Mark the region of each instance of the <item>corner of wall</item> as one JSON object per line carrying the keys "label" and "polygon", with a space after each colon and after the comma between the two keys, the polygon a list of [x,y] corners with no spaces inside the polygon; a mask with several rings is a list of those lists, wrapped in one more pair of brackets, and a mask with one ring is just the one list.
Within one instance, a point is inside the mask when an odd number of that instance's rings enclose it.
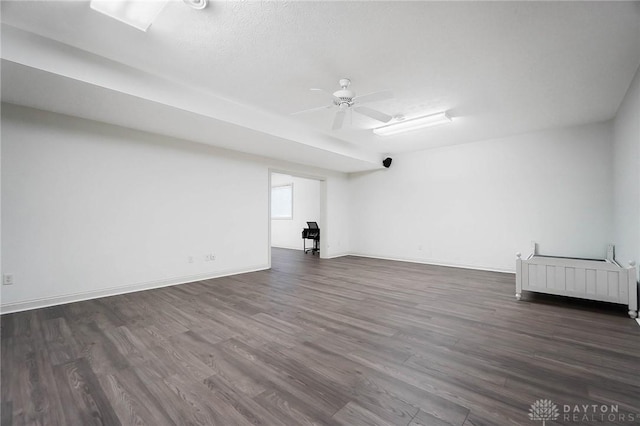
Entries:
{"label": "corner of wall", "polygon": [[616,258],[621,265],[626,266],[629,261],[635,261],[636,265],[640,264],[640,67],[639,67],[620,105],[613,122],[613,193],[614,199],[613,206],[614,212],[613,237],[616,244]]}

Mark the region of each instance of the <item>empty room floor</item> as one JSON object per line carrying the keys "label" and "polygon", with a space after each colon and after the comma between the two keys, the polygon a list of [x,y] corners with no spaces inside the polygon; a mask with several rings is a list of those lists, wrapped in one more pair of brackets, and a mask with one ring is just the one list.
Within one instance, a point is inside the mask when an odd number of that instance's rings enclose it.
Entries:
{"label": "empty room floor", "polygon": [[[325,260],[293,250],[273,249],[273,269],[2,316],[2,425],[43,424],[67,425],[116,424],[287,425],[317,424],[336,425],[530,425],[529,408],[539,399],[548,399],[559,407],[560,417],[545,424],[581,424],[586,420],[562,422],[562,406],[578,404],[617,405],[620,413],[640,413],[640,326],[628,318],[624,307],[529,295],[520,303],[514,299],[514,275],[353,257]],[[601,423],[629,423],[610,419]]]}

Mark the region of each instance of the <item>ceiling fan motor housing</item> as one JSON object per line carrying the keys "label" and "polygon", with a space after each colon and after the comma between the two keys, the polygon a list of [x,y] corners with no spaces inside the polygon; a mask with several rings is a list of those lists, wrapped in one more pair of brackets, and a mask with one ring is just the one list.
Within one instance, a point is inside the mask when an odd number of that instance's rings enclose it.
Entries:
{"label": "ceiling fan motor housing", "polygon": [[349,106],[353,105],[353,99],[355,96],[355,92],[352,91],[347,89],[342,89],[333,93],[333,95],[336,99],[334,101],[336,105],[346,104],[345,103]]}
{"label": "ceiling fan motor housing", "polygon": [[344,78],[339,80],[339,84],[342,89],[332,93],[335,98],[334,103],[339,106],[344,106],[349,107],[353,105],[353,99],[356,95],[354,91],[348,90],[348,88],[351,83],[350,79]]}

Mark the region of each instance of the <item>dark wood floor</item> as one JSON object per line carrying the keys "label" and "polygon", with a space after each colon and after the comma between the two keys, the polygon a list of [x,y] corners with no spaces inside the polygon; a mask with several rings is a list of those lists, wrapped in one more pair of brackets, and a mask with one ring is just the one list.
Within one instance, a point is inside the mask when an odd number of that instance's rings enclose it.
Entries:
{"label": "dark wood floor", "polygon": [[[547,297],[514,300],[514,275],[351,257],[328,260],[290,250],[274,249],[272,270],[123,295],[3,316],[1,369],[2,425],[44,424],[61,425],[190,425],[306,425],[535,425],[528,417],[530,405],[539,399],[550,399],[557,404],[619,404],[619,412],[640,413],[640,327],[620,308]],[[548,424],[594,424],[583,419],[567,423],[560,421]]]}

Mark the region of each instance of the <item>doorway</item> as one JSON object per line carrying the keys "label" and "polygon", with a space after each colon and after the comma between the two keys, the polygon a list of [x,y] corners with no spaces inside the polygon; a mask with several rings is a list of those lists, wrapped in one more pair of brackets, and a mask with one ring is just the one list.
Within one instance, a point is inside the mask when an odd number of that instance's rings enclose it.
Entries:
{"label": "doorway", "polygon": [[[269,247],[269,257],[271,261],[271,248],[303,251],[305,243],[302,238],[302,230],[308,227],[306,222],[317,222],[321,232],[321,236],[319,244],[320,252],[320,257],[323,257],[323,240],[322,236],[326,234],[324,215],[324,204],[326,189],[325,181],[322,177],[305,176],[284,171],[270,171],[269,185],[270,197],[269,226],[270,230]],[[306,240],[307,249],[314,244],[312,240]]]}

